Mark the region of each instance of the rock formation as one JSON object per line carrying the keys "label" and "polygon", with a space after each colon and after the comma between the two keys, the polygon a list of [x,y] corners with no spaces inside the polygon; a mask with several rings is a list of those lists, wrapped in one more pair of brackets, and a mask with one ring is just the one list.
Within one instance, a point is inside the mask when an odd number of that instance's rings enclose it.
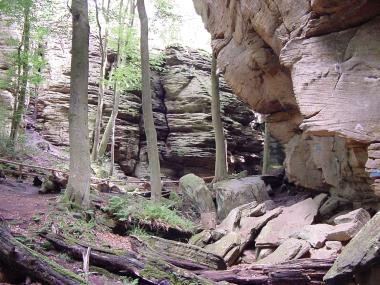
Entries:
{"label": "rock formation", "polygon": [[[163,174],[168,177],[178,178],[187,173],[192,172],[204,176],[212,176],[214,169],[214,154],[215,150],[211,114],[210,78],[211,60],[210,55],[204,52],[178,47],[173,47],[165,50],[166,60],[162,70],[153,72],[152,85],[155,122],[158,134],[161,161]],[[36,99],[37,103],[37,117],[36,130],[48,141],[58,146],[68,147],[68,122],[70,66],[70,42],[68,38],[52,35],[45,45],[45,57],[48,63],[44,76],[46,80]],[[262,145],[261,131],[254,129],[252,123],[255,119],[255,115],[248,105],[237,99],[225,82],[221,79],[221,93],[224,123],[228,145],[230,168],[233,173],[248,169],[250,173],[256,173],[260,170]],[[115,160],[125,174],[142,177],[147,176],[147,158],[145,150],[145,138],[141,114],[141,96],[139,91],[123,93],[116,129],[116,155]],[[91,35],[90,56],[89,100],[89,126],[93,129],[96,110],[100,61],[98,42],[95,37]],[[3,75],[8,68],[6,53],[10,53],[7,41],[8,36],[17,36],[17,32],[0,23],[4,30],[0,38],[1,53],[0,58],[0,68]],[[112,91],[106,89],[103,126],[105,126],[112,109]],[[0,102],[11,110],[13,100],[10,91],[0,90]],[[114,57],[111,52],[108,57],[108,65],[112,64]]]}
{"label": "rock formation", "polygon": [[[157,129],[160,149],[162,169],[165,175],[169,177],[180,177],[185,173],[192,172],[202,175],[212,175],[214,166],[214,142],[211,119],[211,97],[209,93],[210,87],[210,59],[208,55],[197,51],[173,46],[165,51],[166,61],[163,71],[155,71],[152,80],[152,88],[155,124]],[[262,149],[262,140],[260,132],[253,129],[250,123],[255,119],[255,115],[247,105],[236,99],[227,85],[222,80],[221,91],[225,127],[227,135],[230,164],[237,171],[248,169],[253,173],[260,164],[260,153]],[[122,94],[121,108],[117,119],[116,136],[116,155],[115,160],[127,175],[135,175],[143,177],[147,174],[147,158],[145,150],[146,146],[141,114],[141,97],[138,91]],[[50,77],[48,85],[39,97],[38,104],[38,129],[44,137],[55,144],[64,146],[68,144],[67,128],[67,119],[69,87],[68,67],[67,60],[60,60],[56,63],[52,60],[50,64]],[[95,117],[97,97],[97,85],[99,65],[99,58],[95,38],[90,55],[90,82],[89,86],[90,120],[91,128]],[[63,57],[68,57],[68,49],[50,45],[47,58],[56,58],[61,52]],[[108,89],[105,96],[104,125],[112,109],[112,92]]]}
{"label": "rock formation", "polygon": [[301,1],[286,0],[272,1],[259,0],[229,1],[193,0],[197,12],[201,15],[207,29],[211,33],[213,48],[218,54],[218,61],[227,82],[232,88],[235,94],[251,105],[255,111],[266,114],[271,134],[286,145],[286,170],[288,178],[299,185],[312,189],[329,190],[356,201],[363,201],[369,198],[371,202],[380,201],[375,197],[380,195],[380,160],[379,153],[380,128],[378,123],[380,119],[380,99],[379,95],[380,79],[379,67],[380,51],[380,3],[374,0],[356,1],[329,1],[323,0]]}

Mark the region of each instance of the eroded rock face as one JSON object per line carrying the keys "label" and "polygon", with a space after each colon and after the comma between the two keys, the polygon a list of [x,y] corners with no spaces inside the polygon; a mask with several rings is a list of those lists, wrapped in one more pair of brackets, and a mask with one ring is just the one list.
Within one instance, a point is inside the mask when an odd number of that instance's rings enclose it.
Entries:
{"label": "eroded rock face", "polygon": [[286,151],[287,155],[286,168],[289,179],[297,184],[313,189],[334,188],[342,195],[354,200],[362,200],[379,194],[380,162],[376,151],[380,148],[375,144],[380,138],[379,119],[380,99],[378,91],[380,86],[379,60],[380,56],[380,2],[372,0],[362,1],[330,1],[324,0],[302,1],[286,0],[272,1],[258,0],[228,1],[193,0],[194,5],[212,36],[213,49],[218,53],[218,61],[227,81],[238,96],[248,103],[257,111],[268,115],[267,120],[272,135],[287,145]]}
{"label": "eroded rock face", "polygon": [[[177,178],[191,172],[201,176],[211,176],[214,171],[214,157],[215,149],[211,116],[210,75],[210,56],[205,53],[179,47],[172,47],[165,51],[167,57],[163,71],[152,72],[152,91],[154,116],[158,137],[162,171],[166,177]],[[47,84],[38,99],[37,128],[47,140],[57,145],[68,146],[68,121],[70,46],[64,41],[55,39],[48,44],[46,57],[49,63]],[[258,173],[261,159],[262,143],[261,132],[252,128],[251,123],[256,118],[249,106],[237,99],[225,82],[221,79],[221,98],[223,110],[223,119],[228,143],[229,159],[231,171],[241,171],[247,169],[252,173]],[[127,175],[143,177],[148,176],[145,136],[141,113],[141,96],[138,91],[122,94],[115,135],[116,141],[116,151],[115,160]],[[94,128],[98,89],[97,85],[99,73],[100,61],[97,40],[91,36],[89,92],[89,127]],[[105,99],[103,127],[105,126],[112,110],[112,90],[106,90]],[[110,54],[108,65],[113,60]]]}

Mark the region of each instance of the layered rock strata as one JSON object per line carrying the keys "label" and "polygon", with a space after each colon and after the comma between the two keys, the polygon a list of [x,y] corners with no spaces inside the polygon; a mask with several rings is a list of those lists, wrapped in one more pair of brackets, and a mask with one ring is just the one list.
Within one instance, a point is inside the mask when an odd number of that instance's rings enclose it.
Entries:
{"label": "layered rock strata", "polygon": [[[152,83],[153,109],[158,137],[162,170],[166,177],[176,178],[190,172],[205,176],[212,175],[214,167],[214,157],[215,149],[211,116],[210,75],[210,58],[209,54],[179,47],[173,47],[165,50],[166,60],[162,70],[152,72]],[[46,85],[38,98],[37,130],[49,141],[56,145],[67,146],[68,141],[69,73],[70,60],[69,47],[63,40],[55,40],[48,43],[46,56],[49,66]],[[253,128],[251,122],[255,121],[255,115],[248,106],[236,98],[225,82],[221,79],[221,94],[223,110],[223,118],[228,144],[228,154],[231,170],[238,171],[247,169],[252,173],[258,173],[261,159],[262,143],[261,132]],[[141,113],[141,93],[137,92],[125,92],[121,97],[121,103],[116,125],[116,153],[115,160],[127,175],[143,177],[147,176],[147,164],[146,145]],[[91,38],[89,91],[90,127],[94,127],[97,100],[100,60],[96,38]],[[105,126],[112,109],[112,90],[106,90],[103,127]],[[113,55],[109,55],[108,65],[112,64]]]}
{"label": "layered rock strata", "polygon": [[307,188],[331,190],[356,201],[378,201],[379,191],[380,164],[377,152],[380,139],[380,99],[379,95],[380,79],[380,16],[380,3],[374,0],[358,1],[328,1],[324,0],[302,1],[284,0],[272,1],[258,0],[229,1],[193,0],[197,13],[201,15],[206,27],[211,34],[213,47],[218,54],[218,61],[227,82],[232,88],[235,94],[251,105],[255,111],[268,115],[267,120],[271,134],[287,145],[286,171],[290,180]]}

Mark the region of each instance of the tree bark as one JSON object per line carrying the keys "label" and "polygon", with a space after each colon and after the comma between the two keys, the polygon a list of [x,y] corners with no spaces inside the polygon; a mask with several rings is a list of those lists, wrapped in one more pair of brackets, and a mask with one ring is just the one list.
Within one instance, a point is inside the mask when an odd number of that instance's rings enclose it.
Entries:
{"label": "tree bark", "polygon": [[27,276],[44,284],[70,285],[85,284],[87,283],[78,276],[55,263],[49,260],[49,259],[27,247],[12,236],[4,220],[0,219],[0,264],[9,271],[20,277],[22,276],[27,277]]}
{"label": "tree bark", "polygon": [[263,175],[268,174],[269,170],[270,151],[270,136],[269,131],[268,124],[269,123],[265,122],[264,141],[263,160],[263,166],[262,173]]}
{"label": "tree bark", "polygon": [[73,25],[72,48],[71,70],[70,97],[69,124],[70,160],[70,175],[65,195],[65,200],[72,202],[77,206],[85,208],[89,207],[90,165],[89,138],[88,123],[88,86],[89,64],[88,51],[89,53],[89,36],[88,5],[87,0],[72,0],[72,11]]}
{"label": "tree bark", "polygon": [[91,160],[93,161],[97,160],[98,156],[98,148],[100,139],[100,135],[101,125],[103,113],[104,97],[104,93],[105,87],[104,81],[107,58],[108,38],[108,32],[109,14],[110,4],[111,0],[108,0],[106,9],[103,8],[104,2],[102,4],[102,11],[104,14],[105,21],[105,25],[104,30],[105,28],[104,41],[102,35],[102,29],[99,18],[99,10],[97,5],[97,1],[95,0],[96,12],[96,19],[98,27],[99,35],[99,42],[101,57],[101,63],[99,81],[99,90],[97,111],[95,124],[94,129],[94,138],[91,155]]}
{"label": "tree bark", "polygon": [[216,154],[215,159],[215,176],[213,182],[217,182],[226,178],[228,174],[227,153],[226,139],[225,138],[221,116],[221,109],[219,87],[219,77],[217,73],[217,59],[215,54],[213,51],[212,58],[211,78],[212,84],[212,120],[214,129],[215,137]]}
{"label": "tree bark", "polygon": [[159,202],[161,198],[162,185],[161,184],[161,176],[159,156],[158,148],[157,135],[154,123],[151,93],[150,70],[149,62],[148,25],[148,20],[146,12],[144,0],[137,0],[137,6],[139,14],[141,31],[140,41],[141,55],[142,86],[142,104],[144,125],[147,143],[148,156],[150,173],[151,189],[152,195],[151,199],[155,202]]}
{"label": "tree bark", "polygon": [[[129,251],[119,252],[115,253],[110,250],[106,250],[71,240],[66,240],[64,237],[51,234],[48,235],[43,235],[57,250],[64,251],[77,260],[82,260],[82,253],[86,248],[91,247],[89,262],[92,265],[103,268],[113,273],[126,275],[139,278],[148,284],[173,284],[168,282],[172,276],[176,276],[176,284],[190,284],[191,280],[194,284],[205,285],[216,284],[182,268],[191,268],[198,269],[202,267],[190,261],[181,260],[172,258],[150,249],[143,243],[136,240],[131,240],[133,249]],[[173,265],[174,263],[178,266]]]}
{"label": "tree bark", "polygon": [[[17,105],[17,109],[15,108],[14,111],[11,128],[10,138],[14,145],[16,145],[20,128],[23,122],[23,118],[25,111],[25,105],[27,88],[29,76],[29,62],[30,40],[30,8],[31,8],[29,4],[25,4],[24,11],[23,39],[22,40],[24,48],[23,50],[22,67],[22,73],[20,81],[20,87],[17,87],[17,91],[15,103],[15,107]],[[20,73],[17,74],[20,76]]]}

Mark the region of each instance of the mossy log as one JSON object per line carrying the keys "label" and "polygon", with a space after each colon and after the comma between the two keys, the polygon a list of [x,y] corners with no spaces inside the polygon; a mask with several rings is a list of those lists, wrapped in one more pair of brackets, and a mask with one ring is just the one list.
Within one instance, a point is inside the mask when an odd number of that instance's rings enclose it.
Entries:
{"label": "mossy log", "polygon": [[240,268],[238,266],[232,270],[222,271],[209,271],[197,272],[202,276],[215,282],[226,281],[235,284],[268,285],[272,284],[287,285],[326,285],[323,281],[323,277],[333,264],[334,260],[299,259],[299,260],[290,261],[279,265],[263,265],[257,264]]}
{"label": "mossy log", "polygon": [[[172,258],[166,257],[154,252],[142,243],[136,239],[130,251],[119,251],[105,250],[78,242],[72,240],[55,234],[42,235],[58,250],[66,252],[75,259],[82,260],[82,252],[88,247],[92,248],[90,255],[90,264],[120,275],[125,275],[139,278],[148,284],[162,284],[166,281],[173,285],[191,284],[206,285],[215,283],[193,273],[180,267],[196,267],[195,263],[189,265],[190,261],[183,261],[177,260],[173,262]],[[177,264],[174,267],[173,263]]]}
{"label": "mossy log", "polygon": [[84,279],[83,279],[74,273],[62,267],[41,254],[25,246],[14,237],[12,235],[5,221],[0,216],[0,264],[6,271],[6,273],[10,273],[15,276],[22,278],[28,277],[44,284],[70,285],[87,284]]}
{"label": "mossy log", "polygon": [[185,230],[177,227],[169,226],[169,225],[157,222],[150,222],[133,218],[133,219],[126,221],[116,221],[116,224],[113,230],[121,235],[125,235],[132,229],[137,227],[149,232],[153,235],[159,236],[166,239],[181,241],[187,242],[193,234],[190,230]]}

